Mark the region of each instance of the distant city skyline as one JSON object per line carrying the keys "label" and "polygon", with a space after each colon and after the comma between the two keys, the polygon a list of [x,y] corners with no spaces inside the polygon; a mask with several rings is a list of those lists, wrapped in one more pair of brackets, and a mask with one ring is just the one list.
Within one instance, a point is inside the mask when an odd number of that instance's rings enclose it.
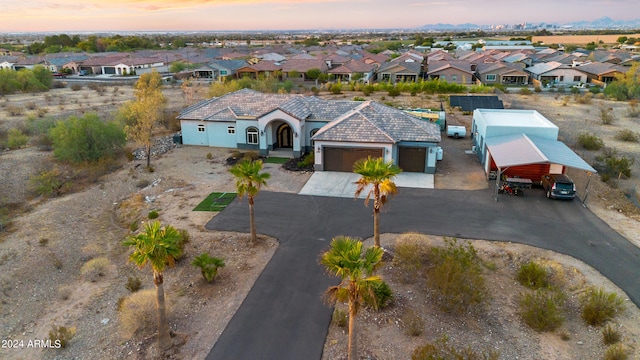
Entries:
{"label": "distant city skyline", "polygon": [[585,20],[590,21],[606,16],[616,20],[631,20],[640,18],[640,0],[540,0],[536,1],[476,0],[436,0],[432,1],[410,0],[227,0],[132,0],[41,0],[20,2],[15,0],[0,0],[0,32],[61,32],[138,31],[218,31],[294,30],[318,29],[325,30],[354,29],[416,28],[435,23],[491,25],[525,23],[566,23]]}

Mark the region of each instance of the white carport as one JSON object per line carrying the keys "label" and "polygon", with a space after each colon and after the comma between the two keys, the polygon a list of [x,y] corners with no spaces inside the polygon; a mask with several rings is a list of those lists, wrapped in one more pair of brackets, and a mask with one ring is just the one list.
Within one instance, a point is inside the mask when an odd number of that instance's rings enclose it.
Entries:
{"label": "white carport", "polygon": [[[487,153],[487,158],[491,157],[495,163],[498,169],[496,179],[495,196],[495,200],[498,201],[498,192],[502,175],[509,167],[533,164],[545,164],[566,166],[586,171],[589,177],[597,171],[587,163],[579,156],[562,142],[546,138],[522,134],[516,134],[490,138],[486,139]],[[582,204],[586,203],[589,182],[588,180],[585,189],[585,196]]]}

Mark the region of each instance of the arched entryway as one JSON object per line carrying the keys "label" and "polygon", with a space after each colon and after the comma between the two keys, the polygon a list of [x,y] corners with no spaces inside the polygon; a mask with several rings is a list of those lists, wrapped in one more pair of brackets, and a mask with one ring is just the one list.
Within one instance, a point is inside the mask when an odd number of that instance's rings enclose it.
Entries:
{"label": "arched entryway", "polygon": [[293,132],[290,126],[286,123],[280,125],[277,129],[277,148],[293,148]]}

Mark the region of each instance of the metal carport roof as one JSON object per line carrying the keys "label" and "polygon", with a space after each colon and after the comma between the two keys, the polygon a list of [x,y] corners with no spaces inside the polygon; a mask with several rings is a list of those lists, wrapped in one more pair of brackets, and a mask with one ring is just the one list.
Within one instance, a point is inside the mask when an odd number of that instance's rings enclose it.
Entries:
{"label": "metal carport roof", "polygon": [[562,142],[554,140],[523,134],[516,134],[490,138],[486,139],[486,144],[493,159],[498,167],[502,169],[512,166],[546,163],[557,164],[596,173],[597,171],[587,163],[579,156]]}

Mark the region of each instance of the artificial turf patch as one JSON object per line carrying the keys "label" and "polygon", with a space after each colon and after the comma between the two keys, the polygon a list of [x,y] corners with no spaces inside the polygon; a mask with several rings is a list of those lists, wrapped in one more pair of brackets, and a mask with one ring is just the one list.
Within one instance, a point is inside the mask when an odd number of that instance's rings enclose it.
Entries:
{"label": "artificial turf patch", "polygon": [[226,193],[214,192],[208,196],[199,204],[192,211],[221,211],[229,204],[230,204],[237,195],[236,193]]}
{"label": "artificial turf patch", "polygon": [[263,162],[265,163],[278,164],[282,164],[286,163],[289,159],[290,158],[274,157],[266,157]]}

